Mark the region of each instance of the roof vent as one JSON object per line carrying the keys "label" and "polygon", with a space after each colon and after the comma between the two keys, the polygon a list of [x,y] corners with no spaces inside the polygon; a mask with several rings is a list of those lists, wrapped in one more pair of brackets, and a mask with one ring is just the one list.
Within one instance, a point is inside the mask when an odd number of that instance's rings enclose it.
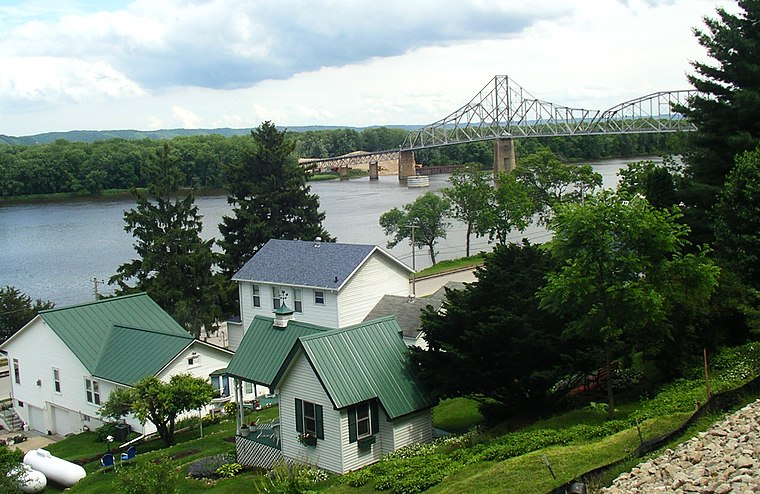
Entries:
{"label": "roof vent", "polygon": [[315,238],[315,242],[314,246],[315,248],[319,248],[321,244],[322,240],[322,237],[319,236]]}

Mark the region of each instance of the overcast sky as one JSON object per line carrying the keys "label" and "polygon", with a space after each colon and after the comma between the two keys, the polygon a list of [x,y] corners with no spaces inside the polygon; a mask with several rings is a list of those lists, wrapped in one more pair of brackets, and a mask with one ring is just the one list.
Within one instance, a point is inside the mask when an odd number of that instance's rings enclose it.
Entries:
{"label": "overcast sky", "polygon": [[659,90],[686,89],[691,60],[706,60],[705,52],[693,36],[692,27],[703,27],[702,16],[715,17],[717,4],[735,12],[735,2],[720,0],[136,0],[0,0],[0,134],[19,136],[51,131],[125,129],[255,127],[267,119],[280,126],[325,125],[359,126],[432,123],[461,107],[496,75],[507,75],[535,97],[567,106],[599,110]]}

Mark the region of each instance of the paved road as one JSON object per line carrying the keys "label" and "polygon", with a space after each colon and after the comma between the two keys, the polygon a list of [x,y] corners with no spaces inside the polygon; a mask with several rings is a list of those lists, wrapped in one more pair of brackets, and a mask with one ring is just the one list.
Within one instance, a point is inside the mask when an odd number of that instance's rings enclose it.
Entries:
{"label": "paved road", "polygon": [[[433,293],[450,281],[471,283],[477,281],[472,268],[464,270],[446,273],[439,275],[423,278],[415,281],[415,293],[417,297],[421,297],[429,295]],[[411,285],[410,287],[410,294],[411,292]]]}

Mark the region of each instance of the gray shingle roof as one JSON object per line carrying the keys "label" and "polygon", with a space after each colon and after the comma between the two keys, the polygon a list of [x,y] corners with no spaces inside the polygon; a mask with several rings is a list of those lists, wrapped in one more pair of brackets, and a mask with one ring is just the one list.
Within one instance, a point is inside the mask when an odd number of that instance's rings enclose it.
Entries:
{"label": "gray shingle roof", "polygon": [[350,244],[293,240],[283,240],[271,239],[232,277],[236,281],[248,281],[329,289],[339,289],[376,249],[410,271],[405,265],[377,247],[372,245]]}
{"label": "gray shingle roof", "polygon": [[394,295],[384,295],[367,315],[363,321],[367,321],[391,315],[394,315],[399,325],[402,329],[404,337],[411,338],[416,338],[421,327],[421,312],[427,305],[431,305],[435,310],[439,310],[445,299],[445,288],[456,289],[461,289],[465,287],[464,283],[458,282],[448,282],[445,286],[439,289],[428,297],[413,299],[406,297]]}

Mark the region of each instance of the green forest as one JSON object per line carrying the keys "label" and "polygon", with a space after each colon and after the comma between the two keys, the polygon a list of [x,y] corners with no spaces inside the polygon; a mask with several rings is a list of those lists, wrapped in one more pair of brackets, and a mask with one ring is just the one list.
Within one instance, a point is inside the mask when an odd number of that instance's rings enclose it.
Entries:
{"label": "green forest", "polygon": [[[249,130],[239,135],[216,134],[134,139],[116,138],[83,142],[60,139],[50,143],[32,145],[0,144],[0,198],[54,194],[96,196],[107,191],[146,188],[149,184],[143,165],[165,143],[169,143],[172,155],[184,176],[183,187],[200,189],[227,187],[225,173],[233,163],[238,162],[252,144]],[[550,147],[562,160],[577,161],[604,158],[679,154],[686,136],[671,134],[638,134],[576,137],[523,139],[517,142],[518,156],[532,154],[542,147]],[[285,133],[293,143],[297,156],[305,158],[324,158],[337,156],[359,150],[372,151],[397,149],[409,132],[401,128],[377,127],[359,131],[351,129],[313,130]],[[493,162],[492,144],[489,140],[425,150],[416,153],[417,162],[426,165],[447,165],[474,162],[490,167]]]}

